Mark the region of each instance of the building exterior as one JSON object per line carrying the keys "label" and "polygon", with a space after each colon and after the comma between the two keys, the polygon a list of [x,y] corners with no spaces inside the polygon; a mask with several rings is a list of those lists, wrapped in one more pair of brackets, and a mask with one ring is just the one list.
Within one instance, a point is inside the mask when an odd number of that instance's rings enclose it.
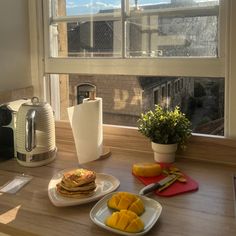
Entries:
{"label": "building exterior", "polygon": [[[173,78],[162,78],[150,77],[150,78],[134,76],[117,76],[119,75],[109,76],[103,75],[91,76],[71,75],[69,80],[70,90],[70,105],[74,105],[80,103],[83,97],[86,98],[91,87],[95,87],[96,89],[97,96],[103,98],[104,123],[120,125],[137,126],[137,120],[142,112],[144,112],[150,109],[154,109],[155,104],[160,104],[169,108],[170,109],[178,105],[186,110],[187,110],[187,104],[185,104],[189,97],[193,95],[193,79]],[[78,92],[80,87],[84,88],[78,94]],[[77,99],[79,96],[81,99]]]}
{"label": "building exterior", "polygon": [[[205,83],[199,82],[196,78],[166,77],[151,77],[125,76],[115,75],[111,76],[99,75],[95,76],[83,75],[69,75],[69,104],[73,105],[81,102],[83,98],[88,96],[88,92],[92,86],[96,89],[98,96],[103,98],[104,123],[119,125],[137,126],[137,120],[141,113],[154,108],[156,103],[171,109],[177,105],[193,120],[194,126],[198,127],[201,122],[198,117],[204,115],[206,123],[224,116],[224,85],[222,85],[222,80]],[[127,33],[126,38],[126,46],[125,57],[170,57],[207,56],[216,57],[218,53],[217,46],[218,35],[217,34],[217,15],[206,16],[193,13],[186,17],[181,17],[181,6],[190,7],[199,4],[194,1],[186,1],[172,0],[168,7],[177,7],[174,15],[170,13],[164,14],[143,14],[136,14],[136,11],[160,10],[168,6],[165,4],[161,4],[145,6],[141,8],[134,8],[130,13],[126,26]],[[120,20],[105,20],[103,21],[86,21],[78,23],[68,23],[67,28],[68,56],[73,57],[117,57],[121,56],[121,41],[119,36],[122,29]],[[211,117],[203,112],[212,113],[212,109],[204,108],[204,106],[209,107],[209,103],[217,109],[215,117]],[[200,98],[196,93],[196,88],[200,84],[205,91]],[[114,12],[115,10],[100,11],[100,14]],[[218,87],[216,94],[212,95],[213,87]],[[204,98],[212,101],[210,102],[203,102]]]}

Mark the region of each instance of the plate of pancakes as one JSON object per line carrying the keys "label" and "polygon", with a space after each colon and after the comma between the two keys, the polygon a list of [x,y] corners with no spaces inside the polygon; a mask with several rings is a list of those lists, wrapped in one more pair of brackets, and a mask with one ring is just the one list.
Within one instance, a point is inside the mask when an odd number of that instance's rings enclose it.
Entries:
{"label": "plate of pancakes", "polygon": [[63,170],[55,174],[50,181],[48,187],[48,196],[51,201],[55,206],[60,207],[70,206],[83,204],[98,200],[107,194],[111,192],[116,190],[120,185],[120,181],[114,176],[103,173],[97,173],[94,171],[82,168],[75,168]]}

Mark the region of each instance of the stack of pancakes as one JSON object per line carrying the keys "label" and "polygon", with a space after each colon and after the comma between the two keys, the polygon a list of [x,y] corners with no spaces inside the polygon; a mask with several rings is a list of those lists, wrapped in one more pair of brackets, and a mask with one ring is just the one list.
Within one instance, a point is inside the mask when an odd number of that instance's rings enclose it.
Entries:
{"label": "stack of pancakes", "polygon": [[95,178],[96,180],[96,174],[94,171],[83,169],[75,169],[64,173],[61,182],[58,183],[56,187],[58,193],[63,196],[68,197],[75,198],[79,198],[88,197],[94,194],[96,187]]}

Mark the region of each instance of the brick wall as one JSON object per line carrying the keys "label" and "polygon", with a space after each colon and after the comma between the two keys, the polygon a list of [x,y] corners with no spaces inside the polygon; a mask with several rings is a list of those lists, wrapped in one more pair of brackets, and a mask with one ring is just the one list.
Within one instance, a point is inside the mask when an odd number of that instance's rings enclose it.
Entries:
{"label": "brick wall", "polygon": [[136,76],[124,76],[114,75],[110,76],[104,75],[89,76],[81,75],[71,75],[69,80],[70,94],[71,99],[70,104],[73,104],[73,101],[76,95],[76,86],[84,83],[88,83],[92,84],[96,86],[97,97],[102,97],[103,101],[104,123],[111,123],[119,125],[126,123],[130,124],[128,125],[135,124],[136,126],[136,121],[142,110],[142,90],[139,84],[138,80]]}

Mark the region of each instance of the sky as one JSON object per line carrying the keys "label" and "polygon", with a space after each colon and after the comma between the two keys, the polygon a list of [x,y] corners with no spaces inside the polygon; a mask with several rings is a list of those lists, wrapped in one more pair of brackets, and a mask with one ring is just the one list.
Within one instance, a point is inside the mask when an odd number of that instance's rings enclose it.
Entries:
{"label": "sky", "polygon": [[[86,13],[91,11],[91,7],[93,9],[92,13],[97,12],[100,10],[121,8],[120,7],[120,0],[66,0],[67,15],[74,15]],[[138,3],[143,5],[150,4],[166,3],[170,3],[171,0],[138,0]],[[135,0],[130,0],[130,2],[133,6],[134,4]]]}
{"label": "sky", "polygon": [[[101,11],[99,10],[113,9],[120,8],[120,4],[121,0],[66,0],[66,3],[67,15],[75,15],[89,13],[95,13]],[[141,5],[146,5],[170,3],[172,1],[170,0],[138,0],[138,4]],[[215,1],[213,0],[195,0],[195,2],[211,1]],[[135,0],[130,0],[130,5],[134,5]]]}

